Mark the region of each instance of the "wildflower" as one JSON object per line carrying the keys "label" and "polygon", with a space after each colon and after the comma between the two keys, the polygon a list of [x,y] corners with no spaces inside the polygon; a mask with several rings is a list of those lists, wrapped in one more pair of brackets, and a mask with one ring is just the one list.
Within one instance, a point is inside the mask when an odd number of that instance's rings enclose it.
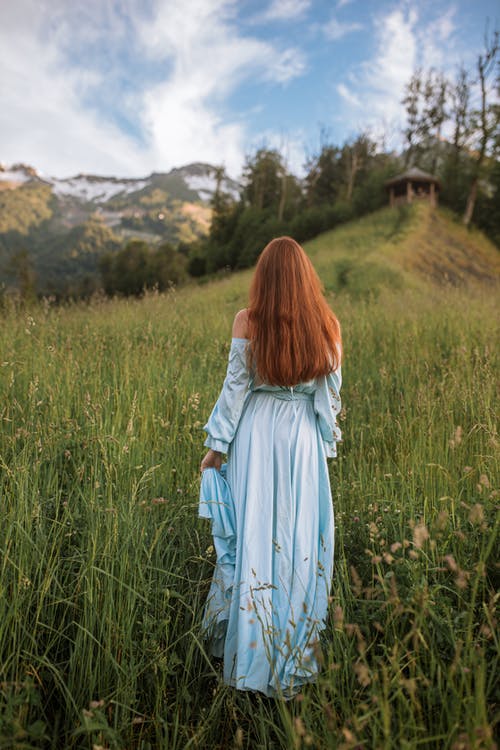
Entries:
{"label": "wildflower", "polygon": [[294,720],[295,728],[296,731],[299,736],[304,736],[305,734],[305,729],[301,718],[297,716]]}
{"label": "wildflower", "polygon": [[470,510],[469,515],[469,521],[473,524],[481,524],[484,520],[484,507],[479,503],[475,503]]}
{"label": "wildflower", "polygon": [[467,588],[468,583],[468,579],[470,576],[470,572],[459,569],[458,574],[455,579],[455,584],[459,589],[463,589]]}
{"label": "wildflower", "polygon": [[371,682],[371,678],[369,670],[366,664],[359,661],[352,666],[356,674],[358,681],[363,687],[367,687]]}
{"label": "wildflower", "polygon": [[439,513],[437,517],[436,524],[436,528],[441,531],[445,529],[448,522],[448,519],[449,515],[447,510],[443,508]]}
{"label": "wildflower", "polygon": [[355,567],[352,564],[350,567],[351,574],[353,581],[353,587],[355,595],[358,596],[360,595],[362,588],[362,581]]}
{"label": "wildflower", "polygon": [[415,678],[403,678],[403,676],[400,680],[403,686],[410,696],[414,696],[416,692],[417,686]]}
{"label": "wildflower", "polygon": [[458,570],[458,566],[453,556],[454,555],[449,554],[444,557],[444,561],[448,564],[450,570],[454,572]]}
{"label": "wildflower", "polygon": [[334,626],[336,630],[342,630],[343,626],[344,615],[342,607],[338,606],[336,606],[334,612]]}
{"label": "wildflower", "polygon": [[420,523],[415,526],[413,533],[413,539],[415,547],[420,548],[423,546],[424,541],[429,538],[429,533],[427,528],[424,523]]}
{"label": "wildflower", "polygon": [[351,743],[355,743],[357,740],[355,736],[347,727],[343,727],[342,729],[342,733],[347,741]]}
{"label": "wildflower", "polygon": [[452,449],[453,449],[462,442],[463,430],[462,426],[457,426],[455,430],[454,436],[449,440],[449,444]]}
{"label": "wildflower", "polygon": [[481,474],[479,478],[479,484],[484,486],[488,488],[490,487],[490,483],[488,478],[487,475],[483,474]]}

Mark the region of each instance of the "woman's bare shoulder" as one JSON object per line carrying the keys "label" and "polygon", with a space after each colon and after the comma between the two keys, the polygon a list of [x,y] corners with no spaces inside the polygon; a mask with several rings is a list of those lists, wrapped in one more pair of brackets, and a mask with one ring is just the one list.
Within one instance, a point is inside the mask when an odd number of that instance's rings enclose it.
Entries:
{"label": "woman's bare shoulder", "polygon": [[248,330],[248,309],[241,309],[236,315],[234,319],[232,331],[232,336],[236,338],[247,338]]}

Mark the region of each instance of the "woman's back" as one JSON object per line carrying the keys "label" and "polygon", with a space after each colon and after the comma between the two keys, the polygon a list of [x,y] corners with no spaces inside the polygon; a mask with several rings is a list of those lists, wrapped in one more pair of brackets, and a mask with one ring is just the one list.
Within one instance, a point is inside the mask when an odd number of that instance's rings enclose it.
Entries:
{"label": "woman's back", "polygon": [[[218,559],[202,622],[211,640],[211,653],[224,657],[224,682],[243,690],[257,690],[271,696],[293,696],[302,684],[315,679],[319,668],[317,659],[318,635],[324,628],[333,568],[334,520],[330,483],[326,459],[336,455],[336,442],[342,438],[335,419],[340,409],[340,356],[330,357],[337,329],[324,308],[324,326],[318,329],[315,304],[308,331],[313,331],[309,358],[308,340],[296,317],[287,315],[286,299],[275,295],[283,285],[280,275],[275,273],[269,295],[253,296],[255,307],[240,311],[235,318],[226,377],[220,395],[204,428],[208,434],[205,446],[227,454],[226,477],[228,491],[220,501],[206,495],[211,491],[207,477],[203,515],[211,517]],[[295,244],[290,247],[305,268],[306,280],[316,283]],[[289,248],[287,242],[276,244],[278,253]],[[261,273],[257,291],[265,291]]]}

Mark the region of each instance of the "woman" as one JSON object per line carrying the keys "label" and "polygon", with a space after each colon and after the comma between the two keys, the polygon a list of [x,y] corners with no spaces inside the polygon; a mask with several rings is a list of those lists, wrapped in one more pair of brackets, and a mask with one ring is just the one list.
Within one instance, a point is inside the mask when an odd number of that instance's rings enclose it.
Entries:
{"label": "woman", "polygon": [[[301,246],[288,236],[272,240],[260,255],[251,285],[248,308],[239,312],[234,321],[227,373],[223,388],[206,425],[208,452],[201,463],[203,495],[217,505],[218,519],[210,512],[199,513],[212,518],[218,558],[203,622],[214,655],[224,657],[224,682],[239,689],[259,691],[269,696],[292,697],[304,683],[314,680],[318,674],[319,632],[324,628],[333,569],[334,519],[326,457],[334,457],[341,432],[335,421],[340,408],[341,364],[341,334],[339,322],[324,300],[318,276]],[[228,456],[225,467],[226,495],[221,497],[220,474],[223,452]]]}

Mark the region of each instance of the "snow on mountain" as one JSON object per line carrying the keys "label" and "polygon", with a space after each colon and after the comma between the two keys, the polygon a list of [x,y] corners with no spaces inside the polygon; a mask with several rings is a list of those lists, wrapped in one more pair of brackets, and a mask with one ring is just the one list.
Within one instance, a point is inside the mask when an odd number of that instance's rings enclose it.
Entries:
{"label": "snow on mountain", "polygon": [[[155,173],[145,178],[120,178],[81,174],[67,178],[61,178],[42,176],[32,167],[22,164],[15,164],[9,167],[0,162],[0,182],[8,183],[8,187],[15,188],[29,181],[41,182],[50,185],[55,195],[61,198],[70,197],[86,203],[104,204],[115,196],[132,194],[145,188],[161,177],[172,177],[181,178],[187,188],[197,194],[200,201],[209,202],[217,187],[216,168],[209,164],[197,163],[174,169],[167,173]],[[235,200],[239,199],[240,187],[238,183],[230,178],[225,178],[221,185],[222,190]]]}
{"label": "snow on mountain", "polygon": [[15,164],[8,168],[4,163],[0,163],[0,181],[17,184],[22,184],[30,180],[39,179],[38,174],[35,169],[24,164]]}
{"label": "snow on mountain", "polygon": [[[216,172],[216,168],[207,164],[195,163],[177,170],[182,177],[189,189],[197,192],[201,200],[208,201],[212,198],[217,186]],[[227,178],[222,181],[221,187],[222,191],[229,194],[235,200],[239,200],[239,185],[233,179]]]}
{"label": "snow on mountain", "polygon": [[31,177],[19,171],[11,169],[12,170],[4,170],[0,172],[0,180],[5,181],[19,183],[27,182],[26,181],[32,178]]}
{"label": "snow on mountain", "polygon": [[52,178],[50,181],[53,187],[54,193],[58,196],[71,196],[87,202],[95,202],[102,203],[119,194],[135,192],[142,189],[149,183],[149,179],[122,179],[98,177],[90,175],[79,175],[75,177],[62,179]]}
{"label": "snow on mountain", "polygon": [[[205,175],[186,175],[183,178],[189,188],[197,192],[201,200],[208,201],[212,198],[217,186],[217,181],[214,175],[207,174]],[[235,200],[239,200],[239,191],[233,182],[228,180],[223,180],[221,184],[221,188],[224,193],[228,193]]]}
{"label": "snow on mountain", "polygon": [[212,175],[207,174],[205,175],[190,175],[182,176],[189,189],[198,192],[201,200],[210,200],[216,188],[216,178]]}

